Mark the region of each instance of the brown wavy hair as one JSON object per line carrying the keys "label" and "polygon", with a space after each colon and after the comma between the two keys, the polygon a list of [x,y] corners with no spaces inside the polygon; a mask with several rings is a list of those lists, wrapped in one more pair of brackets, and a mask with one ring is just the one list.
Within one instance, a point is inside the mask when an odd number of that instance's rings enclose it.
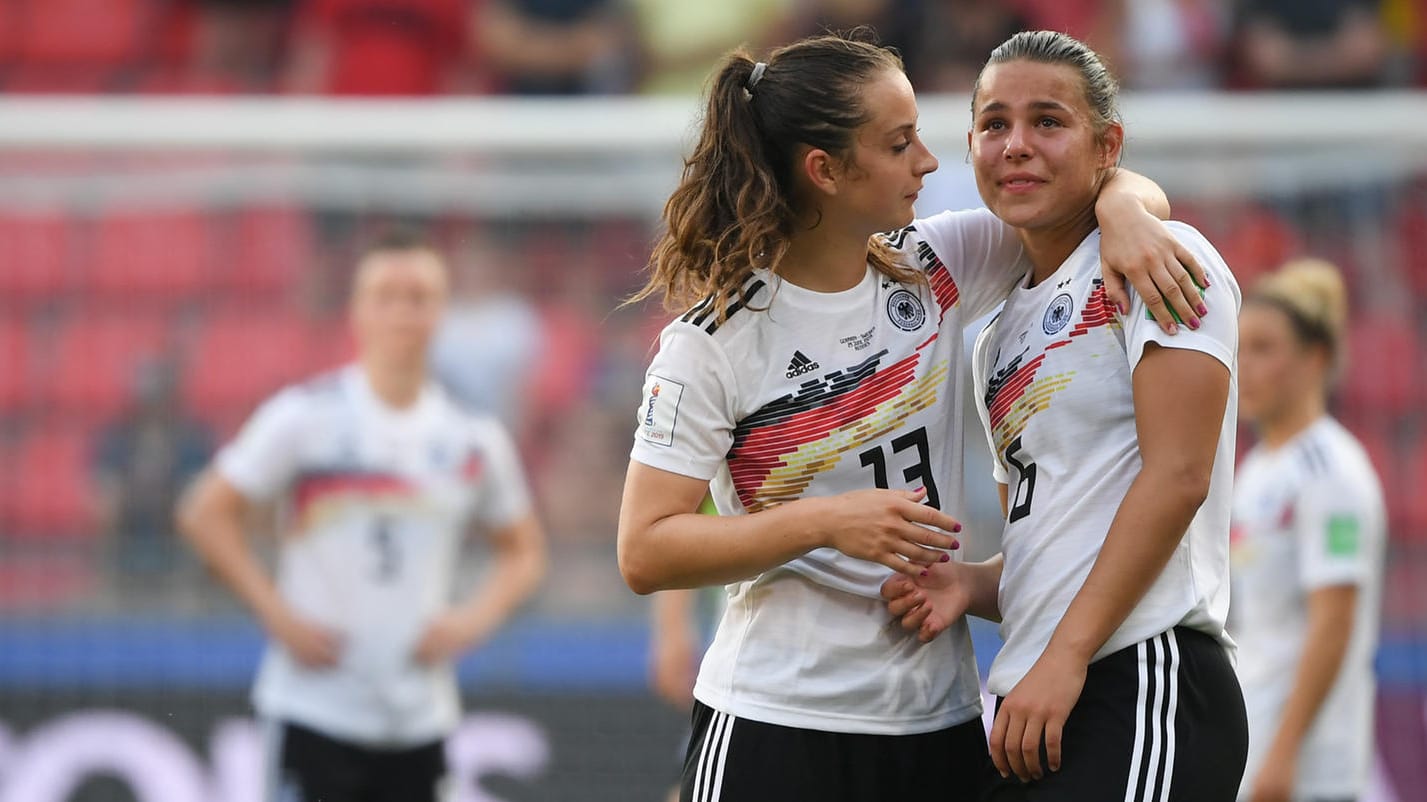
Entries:
{"label": "brown wavy hair", "polygon": [[[663,209],[664,232],[650,255],[648,283],[629,300],[630,304],[660,294],[667,310],[678,311],[712,297],[720,320],[724,319],[729,296],[759,267],[777,271],[799,223],[791,201],[795,153],[800,145],[818,148],[850,164],[856,129],[871,119],[862,97],[862,87],[886,69],[904,70],[897,51],[878,45],[870,29],[862,28],[845,33],[808,37],[771,52],[761,78],[749,86],[756,64],[744,48],[727,54],[712,77],[697,145],[685,163],[682,179]],[[900,264],[894,251],[881,237],[870,238],[868,261],[879,272],[901,283],[922,281],[922,273]]]}

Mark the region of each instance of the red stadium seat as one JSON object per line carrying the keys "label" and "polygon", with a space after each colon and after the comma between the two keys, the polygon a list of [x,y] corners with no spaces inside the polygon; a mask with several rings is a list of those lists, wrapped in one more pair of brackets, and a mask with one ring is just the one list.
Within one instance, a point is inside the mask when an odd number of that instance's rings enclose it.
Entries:
{"label": "red stadium seat", "polygon": [[1421,368],[1421,356],[1417,350],[1415,333],[1409,320],[1393,316],[1364,316],[1355,321],[1350,329],[1347,371],[1343,378],[1342,389],[1344,403],[1351,415],[1378,420],[1399,418],[1409,411],[1415,396],[1417,378]]}
{"label": "red stadium seat", "polygon": [[93,492],[91,485],[91,444],[85,430],[73,427],[45,427],[28,435],[20,444],[15,454],[15,473],[11,487],[13,491],[10,514],[14,529],[19,534],[53,536],[79,536],[92,534],[94,521]]}
{"label": "red stadium seat", "polygon": [[0,88],[9,94],[74,95],[102,94],[108,90],[113,78],[113,71],[106,67],[36,67],[24,66],[9,74]]}
{"label": "red stadium seat", "polygon": [[17,47],[20,60],[33,64],[68,64],[119,65],[140,58],[146,45],[145,35],[153,16],[152,4],[145,0],[13,0],[8,4],[23,6],[14,12],[17,24]]}
{"label": "red stadium seat", "polygon": [[286,294],[296,287],[304,271],[311,270],[315,252],[314,236],[309,216],[303,210],[281,207],[252,208],[241,213],[235,234],[232,263],[228,267],[228,283],[232,289],[240,292],[264,294]]}
{"label": "red stadium seat", "polygon": [[19,215],[0,215],[0,301],[11,299],[25,300],[58,294],[69,287],[68,263],[71,238],[71,228],[63,215]]}
{"label": "red stadium seat", "polygon": [[54,357],[46,387],[48,400],[59,409],[96,421],[110,417],[122,409],[130,396],[137,367],[142,359],[162,355],[166,344],[166,325],[162,319],[154,316],[134,317],[92,317],[76,315],[64,325],[57,337]]}
{"label": "red stadium seat", "polygon": [[87,281],[87,287],[97,293],[124,296],[125,302],[168,301],[190,297],[204,288],[215,276],[210,220],[195,212],[143,213],[124,212],[111,214],[100,220],[95,234],[94,253]]}
{"label": "red stadium seat", "polygon": [[32,375],[31,337],[24,319],[5,317],[0,319],[0,412],[8,412],[31,401]]}
{"label": "red stadium seat", "polygon": [[0,66],[8,66],[19,58],[19,28],[20,10],[16,2],[0,2]]}
{"label": "red stadium seat", "polygon": [[1427,485],[1427,438],[1419,438],[1416,444],[1416,451],[1410,458],[1402,481],[1398,485],[1402,497],[1400,504],[1403,515],[1393,523],[1401,524],[1401,530],[1389,533],[1397,539],[1411,539],[1421,542],[1427,542],[1427,492],[1423,492]]}
{"label": "red stadium seat", "polygon": [[184,395],[188,408],[205,419],[224,420],[239,410],[246,413],[265,397],[283,385],[303,377],[310,367],[312,348],[312,332],[300,318],[276,316],[267,307],[250,310],[221,311],[201,322],[201,328],[190,344],[184,381]]}

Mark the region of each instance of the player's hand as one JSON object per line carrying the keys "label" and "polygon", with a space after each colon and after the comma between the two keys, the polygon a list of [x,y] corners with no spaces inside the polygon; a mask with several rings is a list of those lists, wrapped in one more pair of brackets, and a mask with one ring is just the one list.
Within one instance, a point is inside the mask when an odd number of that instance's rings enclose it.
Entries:
{"label": "player's hand", "polygon": [[1273,748],[1263,763],[1251,786],[1249,802],[1291,802],[1294,782],[1297,771],[1297,752]]}
{"label": "player's hand", "polygon": [[688,710],[692,701],[692,692],[696,675],[697,651],[693,640],[683,633],[662,635],[651,639],[650,670],[651,687],[660,698],[677,709]]}
{"label": "player's hand", "polygon": [[269,625],[269,632],[298,663],[309,669],[327,669],[335,667],[340,660],[343,645],[341,634],[305,619],[288,610]]}
{"label": "player's hand", "polygon": [[964,563],[949,562],[944,564],[935,564],[925,569],[926,576],[920,576],[914,579],[898,573],[881,585],[881,594],[888,604],[888,610],[904,629],[915,633],[923,644],[931,641],[958,619],[965,615],[971,603],[971,591],[963,579]]}
{"label": "player's hand", "polygon": [[1178,332],[1175,315],[1193,330],[1198,328],[1200,319],[1208,312],[1200,293],[1200,287],[1208,288],[1208,276],[1191,253],[1175,238],[1164,223],[1137,205],[1129,205],[1124,212],[1116,215],[1117,226],[1102,229],[1101,250],[1102,271],[1107,298],[1124,314],[1130,310],[1130,299],[1125,287],[1126,279],[1133,286],[1163,330],[1170,334]]}
{"label": "player's hand", "polygon": [[[994,764],[1004,778],[1013,774],[1023,781],[1040,780],[1046,770],[1059,771],[1061,764],[1062,738],[1064,726],[1083,689],[1088,665],[1078,658],[1047,650],[1000,705],[989,738],[990,754]],[[1042,744],[1046,754],[1046,765],[1042,766],[1041,755]]]}
{"label": "player's hand", "polygon": [[448,609],[431,618],[413,650],[413,658],[420,664],[430,666],[453,661],[474,645],[478,638],[471,621],[472,616],[464,609]]}
{"label": "player's hand", "polygon": [[959,541],[946,532],[959,532],[962,526],[952,517],[923,503],[927,493],[923,487],[915,491],[873,489],[856,491],[818,500],[823,515],[819,528],[824,534],[824,544],[852,557],[879,563],[900,573],[917,577],[925,567],[950,559],[942,550],[959,548]]}

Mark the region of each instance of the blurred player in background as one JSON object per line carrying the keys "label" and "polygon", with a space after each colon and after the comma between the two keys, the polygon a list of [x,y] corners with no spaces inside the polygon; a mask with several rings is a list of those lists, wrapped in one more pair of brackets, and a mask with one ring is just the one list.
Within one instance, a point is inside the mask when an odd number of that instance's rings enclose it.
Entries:
{"label": "blurred player in background", "polygon": [[1248,704],[1251,749],[1241,799],[1251,802],[1332,802],[1356,799],[1366,787],[1373,751],[1374,672],[1385,539],[1385,511],[1380,483],[1362,446],[1326,410],[1329,391],[1340,371],[1348,304],[1342,280],[1334,266],[1314,259],[1289,263],[1263,280],[1249,297],[1241,317],[1241,416],[1256,428],[1261,440],[1241,464],[1234,498],[1232,632],[1240,647],[1238,666]]}
{"label": "blurred player in background", "polygon": [[[986,313],[1012,289],[1020,246],[1012,230],[985,211],[948,213],[912,223],[917,192],[938,163],[918,137],[916,100],[896,53],[856,38],[821,35],[775,50],[765,64],[734,52],[715,72],[698,145],[665,212],[668,231],[654,251],[652,278],[638,298],[657,294],[686,314],[665,327],[646,381],[620,515],[619,564],[626,581],[638,592],[723,584],[729,603],[695,681],[694,735],[683,771],[683,800],[898,800],[974,798],[986,761],[978,676],[965,623],[924,649],[888,624],[877,590],[890,571],[915,573],[950,556],[962,502],[959,361],[963,324]],[[1170,237],[1128,186],[1147,181],[1126,176],[1100,197],[1113,227],[1154,254]],[[1155,266],[1192,284],[1172,252]],[[695,514],[706,493],[713,496],[719,516]],[[1147,288],[1152,269],[1136,264]]]}
{"label": "blurred player in background", "polygon": [[979,189],[989,209],[1019,233],[1027,273],[977,342],[972,368],[1006,518],[1001,555],[982,563],[931,566],[927,576],[886,582],[892,612],[927,640],[968,612],[1002,623],[1003,646],[990,669],[986,688],[1000,698],[988,745],[1001,778],[987,797],[1002,802],[1138,801],[1231,802],[1239,785],[1247,739],[1242,695],[1231,662],[1225,624],[1228,606],[1230,500],[1235,442],[1234,405],[1239,290],[1222,258],[1199,232],[1179,222],[1166,225],[1210,276],[1197,310],[1175,338],[1165,334],[1144,297],[1119,310],[1105,293],[1094,207],[1096,189],[1119,161],[1124,134],[1116,106],[1117,84],[1095,52],[1066,34],[1040,31],[1017,34],[997,48],[978,78],[968,141]]}
{"label": "blurred player in background", "polygon": [[[180,528],[205,562],[251,609],[272,639],[254,688],[254,706],[271,725],[268,802],[423,802],[448,799],[443,740],[458,722],[460,704],[453,661],[491,635],[532,592],[544,570],[544,539],[531,507],[514,445],[497,422],[463,411],[427,374],[428,348],[446,301],[448,278],[441,256],[416,236],[395,231],[369,248],[356,266],[349,312],[358,348],[357,363],[280,392],[263,405],[180,504]],[[450,602],[458,551],[471,523],[488,532],[495,559],[485,583],[458,605]],[[253,506],[273,499],[286,507],[275,582],[246,542],[244,522]]]}

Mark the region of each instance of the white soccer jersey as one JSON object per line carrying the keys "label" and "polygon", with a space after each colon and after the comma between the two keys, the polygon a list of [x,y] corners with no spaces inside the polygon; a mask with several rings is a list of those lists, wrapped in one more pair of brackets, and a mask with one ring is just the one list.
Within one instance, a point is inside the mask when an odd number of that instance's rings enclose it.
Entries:
{"label": "white soccer jersey", "polygon": [[[961,382],[956,366],[966,322],[986,313],[1011,289],[1021,246],[1010,229],[983,210],[931,217],[889,237],[905,262],[926,272],[929,286],[901,285],[869,269],[860,285],[843,292],[818,294],[759,271],[730,299],[728,320],[719,323],[710,303],[699,305],[664,329],[645,384],[632,459],[657,468],[708,481],[720,515],[752,513],[803,497],[827,496],[872,487],[928,490],[928,502],[957,517],[962,513]],[[695,696],[714,709],[756,721],[827,731],[890,734],[925,732],[969,721],[980,714],[978,679],[965,622],[925,648],[890,621],[878,589],[891,570],[824,547],[726,589],[730,599],[696,682]]]}
{"label": "white soccer jersey", "polygon": [[1307,623],[1307,597],[1313,590],[1334,585],[1357,585],[1358,591],[1352,635],[1335,683],[1304,740],[1299,756],[1295,798],[1352,798],[1364,791],[1371,761],[1375,680],[1372,666],[1377,640],[1386,527],[1381,487],[1362,446],[1334,420],[1325,416],[1279,449],[1254,448],[1240,466],[1235,492],[1232,538],[1233,584],[1230,630],[1239,646],[1238,669],[1247,704],[1250,738],[1244,793],[1248,790],[1274,737],[1302,655]]}
{"label": "white soccer jersey", "polygon": [[300,723],[337,738],[375,745],[411,745],[442,737],[458,724],[459,696],[452,665],[425,667],[413,661],[412,652],[426,624],[449,603],[457,552],[471,522],[499,528],[526,516],[530,503],[514,447],[497,422],[462,411],[434,384],[426,386],[414,407],[394,411],[375,395],[360,367],[352,366],[283,391],[265,403],[217,460],[218,472],[251,500],[281,499],[286,526],[280,545],[277,579],[281,594],[299,615],[337,631],[344,641],[340,665],[328,670],[304,669],[276,642],[267,650],[254,689],[254,703],[261,714]]}
{"label": "white soccer jersey", "polygon": [[[972,361],[980,415],[989,437],[995,480],[1008,486],[1008,513],[1002,545],[1005,562],[1000,588],[1001,633],[1005,643],[992,666],[986,687],[998,696],[1008,694],[1037,660],[1095,562],[1117,509],[1140,469],[1131,376],[1147,345],[1202,351],[1235,370],[1240,293],[1233,277],[1214,248],[1193,227],[1169,221],[1168,228],[1211,275],[1206,301],[1211,310],[1197,333],[1184,326],[1176,336],[1164,334],[1133,291],[1131,312],[1121,318],[1106,299],[1099,260],[1099,231],[1088,236],[1055,273],[1036,286],[1016,288],[998,317],[979,336]],[[1228,410],[1221,431],[1208,496],[1164,570],[1134,610],[1095,655],[1097,659],[1181,624],[1229,642],[1223,628],[1228,606],[1228,538],[1238,380],[1231,378]]]}

